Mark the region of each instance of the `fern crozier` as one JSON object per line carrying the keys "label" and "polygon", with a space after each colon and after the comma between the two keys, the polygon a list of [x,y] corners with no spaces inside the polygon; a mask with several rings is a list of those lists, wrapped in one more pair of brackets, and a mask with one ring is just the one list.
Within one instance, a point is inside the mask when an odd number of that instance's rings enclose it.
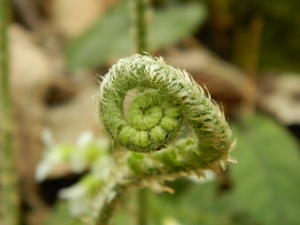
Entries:
{"label": "fern crozier", "polygon": [[[231,131],[219,106],[212,101],[210,97],[192,78],[187,72],[167,65],[161,57],[155,58],[148,56],[134,55],[118,61],[104,77],[100,87],[99,112],[101,118],[106,129],[116,143],[131,152],[127,158],[128,167],[134,176],[154,176],[165,175],[214,167],[218,164],[222,165],[232,147]],[[141,88],[141,93],[132,101],[127,113],[124,113],[123,106],[127,92],[135,88]],[[184,123],[188,123],[194,130],[194,135],[174,141]],[[150,152],[152,154],[141,154]]]}

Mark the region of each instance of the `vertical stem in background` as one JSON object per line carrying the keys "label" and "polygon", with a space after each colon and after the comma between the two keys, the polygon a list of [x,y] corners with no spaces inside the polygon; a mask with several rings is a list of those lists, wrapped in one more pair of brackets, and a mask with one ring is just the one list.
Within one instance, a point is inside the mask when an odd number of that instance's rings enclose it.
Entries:
{"label": "vertical stem in background", "polygon": [[0,0],[0,224],[7,225],[17,225],[19,218],[19,201],[17,187],[17,179],[15,171],[13,147],[12,144],[12,115],[10,91],[9,77],[8,52],[8,26],[10,15],[10,0]]}
{"label": "vertical stem in background", "polygon": [[[147,35],[147,22],[148,24],[147,17],[147,12],[149,5],[149,0],[135,0],[131,2],[133,2],[134,12],[133,12],[135,16],[134,21],[136,48],[137,52],[141,54],[148,50]],[[111,217],[114,210],[116,204],[121,197],[126,188],[118,185],[119,184],[115,184],[115,190],[116,194],[114,198],[104,205],[99,214],[95,225],[107,225]],[[138,210],[137,221],[139,225],[146,225],[147,221],[146,208],[147,204],[146,199],[147,191],[144,187],[144,189],[138,190],[137,199]]]}
{"label": "vertical stem in background", "polygon": [[147,13],[149,6],[149,1],[147,0],[135,0],[135,14],[136,14],[135,18],[136,36],[136,40],[137,52],[141,54],[145,51],[149,50],[148,49],[148,40],[147,36],[148,32],[147,27],[148,29],[148,22]]}
{"label": "vertical stem in background", "polygon": [[235,55],[235,61],[245,70],[246,76],[244,84],[244,99],[241,110],[241,115],[246,116],[253,113],[255,109],[256,99],[256,92],[255,83],[257,70],[260,45],[263,27],[264,23],[263,19],[259,16],[254,16],[251,20],[249,25],[246,29],[242,29],[237,32],[236,39],[236,43],[237,45]]}
{"label": "vertical stem in background", "polygon": [[138,209],[138,215],[137,220],[138,218],[137,224],[140,225],[146,225],[147,223],[147,203],[148,189],[144,188],[138,190]]}
{"label": "vertical stem in background", "polygon": [[248,116],[254,112],[256,103],[256,76],[257,72],[258,62],[262,32],[263,24],[263,19],[259,16],[255,16],[251,21],[248,30],[247,35],[248,49],[245,53],[244,64],[244,68],[247,74],[244,97],[244,104],[242,107],[242,115]]}
{"label": "vertical stem in background", "polygon": [[[136,16],[135,20],[136,38],[136,42],[137,52],[141,54],[142,54],[146,51],[148,51],[148,17],[147,17],[149,6],[149,0],[135,0],[135,12]],[[148,189],[145,188],[138,190],[137,201],[137,207],[138,205],[137,214],[137,224],[140,225],[147,225],[147,190]]]}
{"label": "vertical stem in background", "polygon": [[228,50],[229,40],[228,36],[228,32],[230,28],[232,25],[232,15],[230,11],[231,4],[232,4],[231,0],[209,0],[208,2],[210,6],[211,10],[209,19],[212,27],[212,37],[214,46],[217,50],[223,54]]}

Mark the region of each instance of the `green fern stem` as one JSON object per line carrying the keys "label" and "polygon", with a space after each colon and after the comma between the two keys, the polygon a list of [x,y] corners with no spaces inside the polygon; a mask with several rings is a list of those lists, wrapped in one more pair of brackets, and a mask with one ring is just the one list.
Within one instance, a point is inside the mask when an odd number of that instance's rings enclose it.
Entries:
{"label": "green fern stem", "polygon": [[96,222],[96,225],[107,225],[114,211],[114,209],[116,205],[120,199],[125,190],[126,187],[118,184],[117,184],[112,187],[112,193],[114,193],[114,194],[113,198],[107,199],[105,199],[105,203],[103,207],[100,211],[98,217],[99,218]]}
{"label": "green fern stem", "polygon": [[[136,15],[135,18],[136,40],[136,45],[137,51],[138,53],[143,54],[147,51],[148,51],[148,22],[149,22],[147,17],[149,8],[149,0],[135,0],[135,11]],[[147,214],[146,212],[147,202],[146,198],[147,194],[147,189],[140,189],[137,196],[138,202],[137,224],[142,225],[146,225],[147,223]]]}
{"label": "green fern stem", "polygon": [[136,15],[135,14],[135,19],[136,39],[137,49],[138,53],[143,54],[144,51],[147,51],[148,47],[147,34],[148,26],[147,15],[147,11],[149,7],[149,0],[135,0],[135,4],[134,5],[135,9],[134,11]]}

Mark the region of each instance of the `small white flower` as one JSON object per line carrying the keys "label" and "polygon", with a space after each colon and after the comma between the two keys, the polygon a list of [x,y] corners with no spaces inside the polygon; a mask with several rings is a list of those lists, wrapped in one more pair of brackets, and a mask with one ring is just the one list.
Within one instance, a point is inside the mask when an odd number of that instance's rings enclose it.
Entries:
{"label": "small white flower", "polygon": [[214,180],[216,176],[214,171],[209,169],[207,169],[203,171],[203,176],[200,176],[200,177],[196,175],[192,175],[188,178],[196,183],[204,183]]}
{"label": "small white flower", "polygon": [[59,193],[59,197],[62,199],[76,199],[81,198],[85,196],[87,191],[83,185],[77,184],[68,188],[63,188]]}
{"label": "small white flower", "polygon": [[51,130],[47,129],[45,129],[42,131],[41,138],[43,143],[48,147],[56,145],[55,144],[55,140],[54,142],[53,136]]}
{"label": "small white flower", "polygon": [[167,217],[163,219],[162,224],[165,225],[182,225],[182,224],[178,222],[175,218],[169,217]]}
{"label": "small white flower", "polygon": [[70,209],[70,213],[75,216],[79,216],[86,212],[87,208],[88,205],[99,189],[101,189],[102,185],[102,179],[97,176],[94,174],[89,174],[84,177],[76,184],[70,187],[60,190],[59,195],[60,198],[69,200]]}
{"label": "small white flower", "polygon": [[83,214],[87,205],[88,201],[86,190],[83,185],[78,184],[74,185],[74,186],[60,190],[59,195],[60,198],[69,200],[69,204],[70,210],[71,215],[75,216],[79,216]]}
{"label": "small white flower", "polygon": [[92,141],[93,141],[94,137],[93,133],[91,131],[87,130],[87,131],[82,132],[79,137],[77,141],[77,145],[80,147],[84,147],[85,146]]}
{"label": "small white flower", "polygon": [[59,153],[54,150],[48,150],[52,152],[46,153],[46,155],[38,165],[36,169],[35,178],[38,182],[40,182],[44,180],[50,172],[54,166],[60,163],[61,162],[61,158]]}
{"label": "small white flower", "polygon": [[91,169],[93,173],[98,174],[96,175],[100,177],[104,180],[108,179],[112,170],[113,169],[115,165],[113,160],[110,156],[106,156],[106,155],[102,157],[97,160]]}
{"label": "small white flower", "polygon": [[83,171],[88,168],[87,167],[91,166],[92,167],[101,157],[107,153],[110,146],[109,140],[105,138],[97,139],[94,138],[92,133],[88,131],[85,132],[81,134],[79,138],[77,143],[78,145],[73,155],[72,153],[71,165],[73,170],[78,173]]}
{"label": "small white flower", "polygon": [[43,157],[39,164],[37,166],[35,175],[35,179],[39,182],[43,181],[49,174],[53,168],[54,168],[58,165],[67,161],[72,153],[74,149],[74,146],[66,144],[61,144],[63,145],[57,145],[46,149]]}
{"label": "small white flower", "polygon": [[83,172],[87,167],[87,161],[85,156],[87,153],[87,146],[93,141],[94,137],[93,133],[91,131],[87,130],[87,131],[82,132],[78,138],[77,142],[77,146],[74,152],[71,157],[71,166],[74,171],[74,172],[79,173]]}

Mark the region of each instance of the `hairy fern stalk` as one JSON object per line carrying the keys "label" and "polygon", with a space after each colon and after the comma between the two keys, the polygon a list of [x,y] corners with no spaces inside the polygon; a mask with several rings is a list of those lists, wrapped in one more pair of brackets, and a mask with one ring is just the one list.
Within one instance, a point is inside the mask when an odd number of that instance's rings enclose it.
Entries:
{"label": "hairy fern stalk", "polygon": [[[162,58],[154,58],[148,55],[133,55],[133,56],[121,59],[114,65],[104,77],[100,87],[99,104],[99,115],[107,131],[113,140],[116,151],[115,156],[117,164],[111,172],[110,178],[99,193],[96,208],[101,213],[97,215],[97,225],[106,224],[117,199],[125,188],[133,184],[147,185],[160,184],[165,180],[173,179],[179,176],[195,174],[201,177],[204,169],[215,169],[224,166],[226,161],[230,161],[229,153],[233,146],[230,129],[219,106],[212,101],[210,97],[191,77],[187,72],[167,65]],[[123,110],[124,101],[128,92],[133,89],[138,89],[140,93],[131,103],[127,111]],[[182,129],[190,130],[190,132],[182,132]],[[181,133],[188,133],[186,136]]]}

